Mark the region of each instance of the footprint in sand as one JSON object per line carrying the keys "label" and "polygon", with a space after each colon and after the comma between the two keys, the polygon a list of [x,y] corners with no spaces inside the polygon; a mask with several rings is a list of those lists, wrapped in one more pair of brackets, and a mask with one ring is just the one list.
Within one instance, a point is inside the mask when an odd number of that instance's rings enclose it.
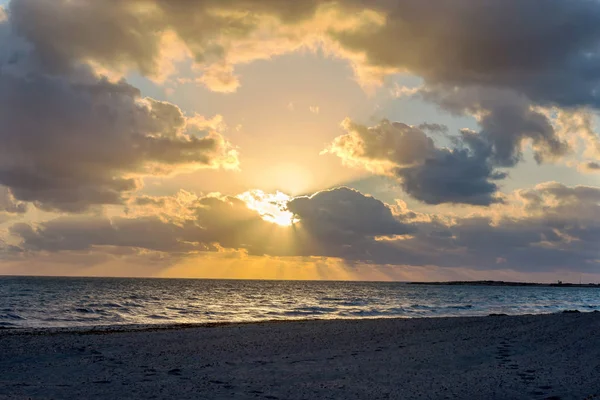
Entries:
{"label": "footprint in sand", "polygon": [[[533,396],[545,396],[540,398],[544,400],[561,400],[560,397],[549,394],[548,391],[552,390],[553,387],[550,385],[539,385],[533,390],[529,393]],[[524,371],[517,374],[525,385],[529,385],[533,383],[538,380],[538,377],[535,369],[528,369]]]}
{"label": "footprint in sand", "polygon": [[[512,352],[512,345],[508,340],[503,340],[496,348],[497,355],[495,359],[499,360],[500,365],[503,366],[509,363],[511,358]],[[509,365],[509,369],[515,369],[519,367],[514,363]]]}

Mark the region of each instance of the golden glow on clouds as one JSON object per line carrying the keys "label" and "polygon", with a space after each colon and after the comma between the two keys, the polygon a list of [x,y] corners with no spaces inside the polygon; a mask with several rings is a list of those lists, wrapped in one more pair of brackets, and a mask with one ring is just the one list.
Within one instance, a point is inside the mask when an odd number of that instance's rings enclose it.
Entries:
{"label": "golden glow on clouds", "polygon": [[277,192],[274,194],[269,194],[259,190],[252,190],[237,196],[246,203],[247,207],[258,212],[264,220],[282,226],[291,226],[295,221],[293,213],[287,210],[287,202],[291,200],[291,197],[281,192]]}
{"label": "golden glow on clouds", "polygon": [[0,6],[0,22],[3,22],[7,20],[8,18],[6,12],[2,6]]}
{"label": "golden glow on clouds", "polygon": [[[157,48],[151,55],[149,50],[137,57],[130,57],[107,64],[103,58],[94,53],[85,59],[98,73],[109,75],[115,79],[126,76],[128,72],[137,70],[158,84],[171,80],[176,82],[181,80],[177,77],[181,65],[189,60],[194,77],[182,80],[202,84],[214,92],[229,93],[235,92],[241,84],[235,70],[237,66],[251,63],[258,60],[267,60],[277,56],[305,50],[314,51],[321,50],[325,53],[348,61],[354,71],[357,81],[365,88],[380,86],[385,76],[396,71],[396,68],[371,65],[364,52],[349,50],[339,44],[336,35],[375,31],[385,25],[387,17],[383,12],[344,6],[334,2],[319,5],[312,16],[291,22],[278,15],[281,10],[276,4],[260,6],[252,12],[236,8],[235,2],[217,2],[212,6],[204,6],[201,1],[195,6],[190,6],[186,15],[175,16],[161,12],[161,7],[156,6],[155,2],[138,1],[122,7],[140,24],[141,34],[153,34],[148,39],[148,46]],[[4,15],[0,10],[0,22]],[[196,24],[197,19],[204,23]],[[79,21],[67,21],[74,24]]]}

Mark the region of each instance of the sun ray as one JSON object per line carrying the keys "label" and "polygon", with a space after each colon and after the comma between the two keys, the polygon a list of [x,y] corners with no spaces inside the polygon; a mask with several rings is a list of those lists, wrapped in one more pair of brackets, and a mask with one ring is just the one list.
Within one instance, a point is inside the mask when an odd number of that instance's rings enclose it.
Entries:
{"label": "sun ray", "polygon": [[287,209],[287,204],[291,199],[291,197],[284,193],[278,191],[274,194],[265,193],[261,190],[252,190],[237,196],[246,203],[247,207],[258,212],[264,220],[282,226],[291,226],[296,222],[294,214]]}

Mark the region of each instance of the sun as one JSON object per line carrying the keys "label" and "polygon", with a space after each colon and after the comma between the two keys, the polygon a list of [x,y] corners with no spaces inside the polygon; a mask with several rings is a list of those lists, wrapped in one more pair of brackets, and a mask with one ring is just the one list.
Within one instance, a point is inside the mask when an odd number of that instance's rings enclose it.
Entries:
{"label": "sun", "polygon": [[246,203],[247,207],[258,212],[264,220],[281,226],[292,226],[296,221],[294,214],[287,209],[287,204],[291,199],[291,197],[284,193],[278,191],[274,194],[265,193],[261,190],[252,190],[237,196]]}
{"label": "sun", "polygon": [[[266,171],[261,172],[261,180],[270,183],[274,189],[279,189],[294,196],[302,194],[308,191],[312,186],[314,182],[314,178],[311,172],[306,166],[290,162],[286,162],[282,163],[278,163],[274,165]],[[281,195],[286,196],[283,192]]]}

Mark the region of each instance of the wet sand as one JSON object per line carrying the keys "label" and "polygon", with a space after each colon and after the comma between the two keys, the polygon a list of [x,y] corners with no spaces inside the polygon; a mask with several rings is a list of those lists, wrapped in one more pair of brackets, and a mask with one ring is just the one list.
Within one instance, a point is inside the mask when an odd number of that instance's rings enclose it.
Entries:
{"label": "wet sand", "polygon": [[351,320],[219,325],[207,327],[173,327],[112,331],[66,330],[0,331],[0,399],[349,399],[600,399],[600,313],[462,318]]}

